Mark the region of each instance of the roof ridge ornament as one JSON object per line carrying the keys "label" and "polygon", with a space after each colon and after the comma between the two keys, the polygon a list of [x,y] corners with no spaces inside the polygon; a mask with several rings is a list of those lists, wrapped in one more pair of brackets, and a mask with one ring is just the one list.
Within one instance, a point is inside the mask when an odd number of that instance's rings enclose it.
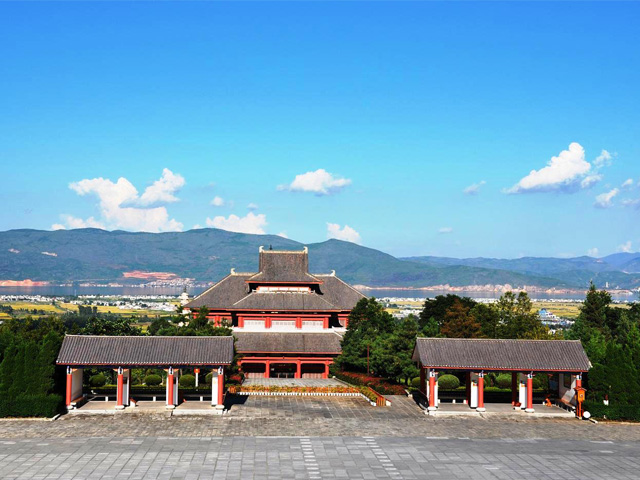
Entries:
{"label": "roof ridge ornament", "polygon": [[336,271],[334,270],[332,270],[330,276],[335,277],[336,275]]}
{"label": "roof ridge ornament", "polygon": [[306,246],[304,246],[303,251],[304,253],[308,253],[308,247]]}
{"label": "roof ridge ornament", "polygon": [[259,251],[261,254],[264,250],[264,246],[260,245],[262,246],[259,246]]}
{"label": "roof ridge ornament", "polygon": [[235,269],[236,268],[231,268],[230,270],[230,274],[233,275],[235,275],[236,274]]}

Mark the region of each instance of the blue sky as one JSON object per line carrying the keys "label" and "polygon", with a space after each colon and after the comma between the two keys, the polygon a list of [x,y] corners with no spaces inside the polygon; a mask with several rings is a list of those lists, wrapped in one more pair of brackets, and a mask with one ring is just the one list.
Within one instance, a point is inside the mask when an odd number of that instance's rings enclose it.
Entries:
{"label": "blue sky", "polygon": [[399,255],[493,256],[497,257],[599,255],[640,249],[640,42],[637,35],[640,7],[637,2],[609,3],[330,2],[30,3],[0,3],[0,172],[2,176],[0,229],[100,226],[110,229],[163,231],[206,226],[278,234],[309,243],[336,236]]}

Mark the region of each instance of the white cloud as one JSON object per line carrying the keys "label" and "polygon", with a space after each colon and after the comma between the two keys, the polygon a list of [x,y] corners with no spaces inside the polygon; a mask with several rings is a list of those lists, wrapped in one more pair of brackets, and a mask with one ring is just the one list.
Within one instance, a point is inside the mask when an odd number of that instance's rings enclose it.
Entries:
{"label": "white cloud", "polygon": [[594,206],[598,208],[609,208],[613,206],[612,200],[619,192],[619,188],[614,188],[608,192],[600,194],[596,196]]}
{"label": "white cloud", "polygon": [[589,188],[603,178],[597,171],[601,167],[610,164],[611,155],[604,150],[594,161],[593,170],[591,164],[586,160],[584,148],[578,142],[574,142],[569,145],[568,150],[564,150],[557,156],[552,157],[545,167],[538,170],[533,170],[512,187],[503,191],[513,194],[535,192],[563,191],[568,192],[574,191],[580,188]]}
{"label": "white cloud", "polygon": [[115,183],[108,179],[101,178],[87,179],[72,183],[68,186],[81,196],[94,195],[99,199],[98,206],[101,213],[101,219],[97,220],[92,217],[85,220],[68,215],[63,216],[69,228],[80,228],[90,226],[98,228],[119,228],[127,230],[156,232],[169,231],[180,231],[183,227],[182,223],[170,218],[166,207],[162,206],[143,208],[138,205],[156,203],[162,201],[174,202],[176,198],[173,194],[177,190],[176,186],[184,184],[184,179],[164,168],[162,177],[146,190],[142,197],[139,197],[136,188],[124,177],[119,178]]}
{"label": "white cloud", "polygon": [[628,253],[630,253],[632,249],[632,243],[630,240],[626,242],[625,243],[618,246],[618,251]]}
{"label": "white cloud", "polygon": [[628,179],[622,183],[621,187],[624,189],[633,187],[634,183],[634,179],[630,178]]}
{"label": "white cloud", "polygon": [[343,228],[338,224],[331,223],[327,223],[327,238],[331,238],[356,243],[361,243],[361,236],[356,230],[349,226],[345,224]]}
{"label": "white cloud", "polygon": [[319,196],[324,195],[329,195],[338,192],[345,187],[351,184],[351,179],[337,177],[323,169],[308,172],[303,174],[297,175],[291,184],[278,186],[278,190],[285,190],[303,192],[312,192]]}
{"label": "white cloud", "polygon": [[21,251],[13,248],[9,248],[8,250],[10,253],[19,254],[20,252]]}
{"label": "white cloud", "polygon": [[598,257],[599,255],[599,249],[595,247],[587,250],[587,255],[593,257]]}
{"label": "white cloud", "polygon": [[283,238],[287,239],[289,238],[287,234],[285,234],[287,233],[283,231],[277,234],[277,236],[279,236]]}
{"label": "white cloud", "polygon": [[476,195],[478,194],[481,187],[486,184],[486,181],[482,180],[483,181],[470,185],[463,190],[463,193],[469,195]]}
{"label": "white cloud", "polygon": [[192,229],[201,229],[203,228],[200,224],[197,224],[193,225]]}
{"label": "white cloud", "polygon": [[636,207],[640,206],[640,199],[626,199],[621,202],[624,207]]}
{"label": "white cloud", "polygon": [[265,214],[254,214],[253,212],[249,212],[246,216],[242,217],[233,214],[226,218],[223,216],[217,216],[212,219],[208,218],[206,220],[206,225],[212,227],[234,232],[254,234],[264,234],[267,223]]}
{"label": "white cloud", "polygon": [[247,209],[252,210],[250,211],[257,210],[259,208],[258,205],[252,202],[247,205]]}
{"label": "white cloud", "polygon": [[594,167],[599,168],[603,166],[610,166],[612,162],[612,158],[613,158],[612,154],[606,150],[603,149],[598,157],[594,160],[593,165]]}
{"label": "white cloud", "polygon": [[57,223],[53,223],[55,224],[52,224],[51,229],[55,231],[56,230],[65,230],[66,228],[66,226],[62,224]]}
{"label": "white cloud", "polygon": [[164,168],[160,179],[155,181],[151,186],[147,187],[139,199],[138,204],[142,206],[146,206],[163,203],[171,203],[176,202],[179,200],[174,194],[178,192],[186,183],[184,178],[179,174],[175,174],[167,168]]}
{"label": "white cloud", "polygon": [[225,202],[223,198],[219,196],[215,196],[213,200],[209,203],[212,203],[210,204],[216,207],[221,207],[225,205]]}
{"label": "white cloud", "polygon": [[585,176],[580,182],[580,187],[584,189],[587,189],[591,187],[600,181],[604,177],[600,174],[595,173]]}
{"label": "white cloud", "polygon": [[448,234],[453,232],[453,228],[451,227],[441,227],[438,231],[439,234]]}

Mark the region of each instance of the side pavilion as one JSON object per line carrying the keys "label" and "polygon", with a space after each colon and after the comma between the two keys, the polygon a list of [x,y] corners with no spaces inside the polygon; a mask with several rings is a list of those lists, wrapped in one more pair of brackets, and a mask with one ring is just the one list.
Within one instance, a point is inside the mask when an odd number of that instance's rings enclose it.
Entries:
{"label": "side pavilion", "polygon": [[224,370],[234,361],[234,340],[232,336],[202,337],[176,336],[175,337],[66,335],[56,363],[67,367],[66,394],[66,409],[72,409],[83,397],[83,369],[87,367],[113,368],[117,373],[116,409],[120,410],[130,405],[131,368],[162,368],[167,372],[166,391],[166,408],[173,409],[178,403],[178,377],[180,368],[197,368],[212,369],[212,405],[219,409],[223,409],[224,393]]}
{"label": "side pavilion", "polygon": [[566,404],[576,405],[576,389],[582,388],[582,375],[592,367],[580,341],[548,340],[481,339],[438,338],[417,338],[413,356],[420,369],[420,390],[428,399],[428,411],[435,412],[438,407],[438,397],[437,376],[439,371],[466,372],[467,404],[478,411],[485,411],[484,398],[484,374],[490,371],[512,372],[511,390],[513,407],[524,408],[526,413],[533,413],[533,379],[536,372],[553,373],[558,375],[558,400]]}

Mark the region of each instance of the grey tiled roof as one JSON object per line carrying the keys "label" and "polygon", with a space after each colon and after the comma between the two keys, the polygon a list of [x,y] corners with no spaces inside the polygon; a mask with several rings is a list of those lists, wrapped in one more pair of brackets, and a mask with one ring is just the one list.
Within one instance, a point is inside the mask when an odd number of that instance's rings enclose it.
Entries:
{"label": "grey tiled roof", "polygon": [[295,283],[318,283],[321,281],[308,272],[308,253],[306,249],[302,251],[287,251],[261,250],[259,254],[259,272],[248,279],[251,282],[263,282],[268,283],[272,282]]}
{"label": "grey tiled roof", "polygon": [[213,286],[201,294],[185,305],[187,308],[196,309],[205,306],[212,308],[219,308],[226,309],[230,307],[239,300],[246,296],[248,292],[248,288],[245,282],[253,273],[241,274],[232,273],[221,280]]}
{"label": "grey tiled roof", "polygon": [[237,339],[236,348],[239,353],[260,353],[264,352],[283,353],[315,353],[340,354],[342,336],[332,332],[328,333],[292,333],[250,332],[233,332]]}
{"label": "grey tiled roof", "polygon": [[295,293],[291,292],[283,293],[262,293],[252,292],[237,302],[233,304],[233,308],[241,309],[273,311],[288,310],[314,310],[312,311],[338,310],[338,308],[328,302],[320,295],[313,293]]}
{"label": "grey tiled roof", "polygon": [[481,339],[433,338],[417,338],[413,359],[426,367],[460,369],[467,369],[537,371],[551,371],[584,372],[589,370],[591,365],[580,341],[548,340]]}
{"label": "grey tiled roof", "polygon": [[[216,310],[262,310],[266,311],[289,310],[315,310],[326,311],[330,310],[349,311],[365,296],[333,274],[308,274],[308,255],[306,251],[290,252],[262,250],[260,254],[261,273],[232,273],[188,303],[186,307],[194,310],[204,306]],[[316,284],[311,293],[303,294],[295,292],[283,293],[263,293],[249,292],[248,282],[255,284],[275,282]]]}
{"label": "grey tiled roof", "polygon": [[176,337],[126,336],[100,336],[66,335],[58,356],[57,363],[63,365],[87,365],[130,366],[185,366],[230,364],[233,360],[233,337],[198,337],[180,336]]}
{"label": "grey tiled roof", "polygon": [[366,296],[333,274],[315,274],[315,276],[322,280],[323,284],[319,287],[324,299],[338,308],[342,310],[350,310],[356,305],[358,301]]}

